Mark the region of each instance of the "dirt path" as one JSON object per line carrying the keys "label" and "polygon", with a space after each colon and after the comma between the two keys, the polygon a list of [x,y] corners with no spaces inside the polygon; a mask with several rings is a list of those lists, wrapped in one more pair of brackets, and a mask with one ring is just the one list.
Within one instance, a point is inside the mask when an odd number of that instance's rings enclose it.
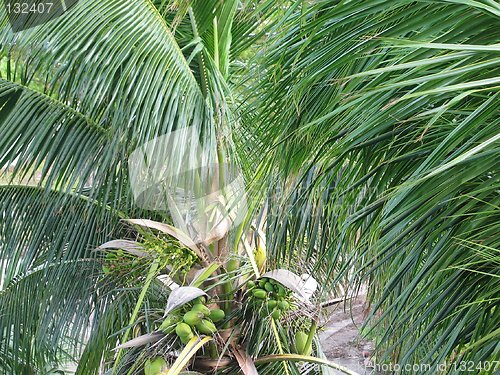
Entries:
{"label": "dirt path", "polygon": [[363,321],[363,312],[364,296],[359,296],[358,298],[345,304],[341,303],[328,308],[327,313],[328,320],[323,323],[323,329],[320,333],[320,337],[324,351],[328,359],[346,367],[360,374],[373,374],[372,369],[368,366],[368,359],[372,350],[372,343],[362,339],[359,333],[359,329]]}

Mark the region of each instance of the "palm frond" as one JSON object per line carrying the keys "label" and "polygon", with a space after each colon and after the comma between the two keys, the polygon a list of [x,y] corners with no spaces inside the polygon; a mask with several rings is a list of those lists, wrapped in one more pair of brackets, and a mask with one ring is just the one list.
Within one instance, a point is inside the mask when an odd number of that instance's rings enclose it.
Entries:
{"label": "palm frond", "polygon": [[111,235],[117,224],[116,214],[108,210],[104,216],[100,205],[86,199],[55,192],[47,192],[43,188],[10,185],[0,187],[0,254],[2,274],[0,292],[0,339],[2,351],[10,351],[8,368],[15,372],[22,366],[36,370],[58,360],[63,352],[71,353],[70,358],[75,358],[82,349],[88,330],[92,326],[91,317],[98,310],[95,277],[101,266],[93,250],[97,244]]}
{"label": "palm frond", "polygon": [[474,346],[475,351],[465,349],[481,336],[495,339],[494,327],[482,323],[480,332],[472,329],[486,315],[498,324],[498,318],[492,309],[490,292],[497,290],[497,271],[483,273],[481,282],[457,265],[466,263],[463,248],[456,239],[476,241],[494,249],[499,247],[492,233],[498,232],[498,178],[498,44],[498,7],[472,2],[399,1],[395,2],[368,1],[359,3],[318,2],[305,11],[306,23],[299,23],[304,13],[296,12],[285,27],[273,37],[273,46],[258,58],[253,76],[264,75],[255,93],[246,99],[248,111],[259,113],[252,120],[253,129],[262,141],[261,183],[267,180],[276,192],[270,202],[270,211],[278,213],[269,218],[268,235],[274,256],[285,261],[291,252],[298,258],[310,256],[317,268],[325,267],[324,280],[336,284],[355,266],[358,280],[372,285],[373,312],[383,311],[378,327],[383,336],[382,345],[393,360],[402,363],[426,362],[436,364],[452,355],[476,361],[497,356],[495,345]]}

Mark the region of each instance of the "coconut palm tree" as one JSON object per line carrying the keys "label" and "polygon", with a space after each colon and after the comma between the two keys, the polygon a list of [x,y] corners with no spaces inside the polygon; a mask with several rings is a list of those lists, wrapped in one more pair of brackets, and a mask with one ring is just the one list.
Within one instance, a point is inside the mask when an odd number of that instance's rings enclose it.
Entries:
{"label": "coconut palm tree", "polygon": [[[242,171],[249,190],[250,213],[234,238],[253,226],[264,228],[269,262],[294,270],[305,266],[328,292],[349,281],[347,294],[368,283],[371,305],[368,329],[377,342],[378,358],[401,364],[471,361],[491,374],[499,350],[498,175],[498,147],[499,5],[492,1],[380,1],[203,1],[133,0],[126,2],[80,0],[63,15],[34,27],[13,32],[13,15],[2,10],[0,101],[0,168],[9,169],[0,186],[0,369],[7,373],[43,373],[66,362],[77,362],[77,373],[89,374],[113,367],[114,349],[129,325],[139,298],[156,308],[167,298],[165,288],[155,282],[141,298],[141,285],[122,288],[102,277],[102,253],[94,249],[112,239],[137,236],[121,220],[138,217],[173,224],[172,214],[139,205],[131,187],[130,158],[135,149],[161,136],[190,127],[218,160],[229,160]],[[24,183],[38,173],[38,183]],[[451,366],[448,371],[458,373],[463,369]]]}

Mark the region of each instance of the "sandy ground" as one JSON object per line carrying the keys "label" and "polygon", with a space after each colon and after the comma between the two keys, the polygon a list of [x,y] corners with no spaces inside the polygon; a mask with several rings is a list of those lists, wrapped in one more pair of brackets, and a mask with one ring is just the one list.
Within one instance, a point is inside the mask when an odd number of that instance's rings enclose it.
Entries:
{"label": "sandy ground", "polygon": [[[323,329],[320,333],[320,337],[324,351],[328,359],[360,374],[375,374],[369,364],[369,357],[373,348],[372,343],[363,339],[360,335],[359,330],[363,321],[364,305],[364,296],[360,296],[350,302],[342,303],[329,307],[325,315],[329,318],[323,324]],[[341,374],[341,372],[335,372]]]}

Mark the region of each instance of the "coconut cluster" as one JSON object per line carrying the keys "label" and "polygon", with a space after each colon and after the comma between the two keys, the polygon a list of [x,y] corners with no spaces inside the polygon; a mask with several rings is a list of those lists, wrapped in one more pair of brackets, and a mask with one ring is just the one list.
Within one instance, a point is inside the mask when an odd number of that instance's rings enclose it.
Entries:
{"label": "coconut cluster", "polygon": [[262,317],[270,315],[274,320],[279,320],[282,314],[290,309],[292,297],[292,292],[274,279],[266,278],[262,278],[254,282],[251,279],[247,284],[249,295],[249,303],[253,310],[261,312],[260,313]]}
{"label": "coconut cluster", "polygon": [[184,305],[182,308],[175,311],[168,315],[161,325],[160,330],[167,334],[175,333],[184,344],[188,343],[195,335],[213,335],[217,330],[216,324],[224,320],[225,314],[223,310],[216,308],[211,309],[207,306],[205,297],[197,297],[192,303]]}

